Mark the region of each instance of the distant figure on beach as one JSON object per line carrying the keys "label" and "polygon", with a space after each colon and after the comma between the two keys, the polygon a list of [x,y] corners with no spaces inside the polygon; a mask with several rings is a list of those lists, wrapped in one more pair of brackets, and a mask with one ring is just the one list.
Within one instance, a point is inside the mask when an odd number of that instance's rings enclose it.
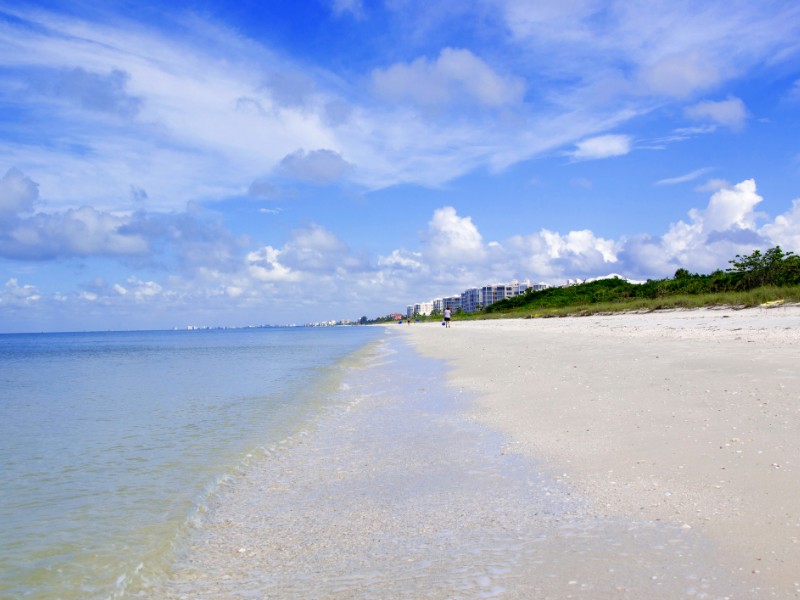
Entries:
{"label": "distant figure on beach", "polygon": [[446,307],[443,314],[446,328],[450,328],[451,312],[450,307]]}

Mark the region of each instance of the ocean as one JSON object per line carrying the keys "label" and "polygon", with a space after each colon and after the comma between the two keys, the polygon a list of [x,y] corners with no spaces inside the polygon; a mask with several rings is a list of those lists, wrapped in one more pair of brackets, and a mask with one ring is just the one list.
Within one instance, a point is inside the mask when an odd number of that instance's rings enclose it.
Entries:
{"label": "ocean", "polygon": [[0,335],[0,598],[120,598],[137,594],[163,579],[189,531],[201,520],[207,505],[226,481],[311,420],[336,386],[344,358],[379,336],[381,329],[368,327],[276,328],[228,330],[28,334]]}
{"label": "ocean", "polygon": [[421,357],[405,340],[401,326],[174,332],[0,335],[0,462],[4,465],[0,502],[0,599],[151,598],[160,600],[266,598],[286,600],[542,598],[652,599],[762,597],[716,563],[714,547],[699,532],[669,523],[605,517],[546,466],[509,451],[507,440],[474,418],[474,396],[447,383],[445,363]]}

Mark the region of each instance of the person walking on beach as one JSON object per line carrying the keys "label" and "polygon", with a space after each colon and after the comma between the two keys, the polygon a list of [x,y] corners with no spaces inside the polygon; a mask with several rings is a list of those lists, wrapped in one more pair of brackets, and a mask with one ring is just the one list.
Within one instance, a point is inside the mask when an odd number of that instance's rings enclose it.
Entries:
{"label": "person walking on beach", "polygon": [[449,306],[445,308],[443,315],[446,328],[450,328],[451,312]]}

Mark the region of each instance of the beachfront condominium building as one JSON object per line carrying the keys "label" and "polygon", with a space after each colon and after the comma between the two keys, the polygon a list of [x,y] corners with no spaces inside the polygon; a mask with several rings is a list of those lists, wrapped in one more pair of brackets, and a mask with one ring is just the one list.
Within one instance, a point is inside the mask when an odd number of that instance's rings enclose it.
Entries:
{"label": "beachfront condominium building", "polygon": [[481,293],[480,295],[482,308],[511,296],[512,292],[512,288],[510,285],[500,284],[485,285],[481,289]]}
{"label": "beachfront condominium building", "polygon": [[424,316],[430,315],[433,311],[434,307],[432,300],[431,302],[422,302],[407,306],[406,312],[409,319],[415,315]]}
{"label": "beachfront condominium building", "polygon": [[481,289],[482,305],[485,307],[501,300],[522,295],[528,290],[545,284],[538,284],[533,287],[529,279],[521,282],[515,280],[507,284],[496,284],[484,286]]}
{"label": "beachfront condominium building", "polygon": [[515,280],[507,284],[493,284],[480,287],[470,288],[458,295],[434,299],[430,302],[419,303],[407,306],[407,316],[411,317],[415,314],[422,315],[428,315],[435,311],[441,314],[444,309],[449,307],[451,311],[476,312],[498,301],[524,294],[527,290],[540,291],[549,288],[549,284],[543,283],[533,284],[527,279],[521,282]]}
{"label": "beachfront condominium building", "polygon": [[456,311],[461,308],[461,298],[460,294],[455,296],[450,296],[443,299],[444,308],[450,308],[451,311]]}
{"label": "beachfront condominium building", "polygon": [[478,311],[482,306],[481,288],[470,288],[461,293],[461,305],[462,311],[470,313]]}
{"label": "beachfront condominium building", "polygon": [[433,308],[434,312],[443,313],[444,309],[448,308],[452,311],[455,311],[461,307],[461,295],[452,296],[434,299],[433,302]]}

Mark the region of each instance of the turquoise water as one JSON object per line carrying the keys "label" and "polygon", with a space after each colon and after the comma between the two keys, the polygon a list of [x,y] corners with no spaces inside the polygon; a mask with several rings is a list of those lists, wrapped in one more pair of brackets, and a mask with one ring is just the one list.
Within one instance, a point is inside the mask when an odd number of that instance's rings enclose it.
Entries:
{"label": "turquoise water", "polygon": [[197,518],[222,481],[272,445],[292,434],[324,404],[343,358],[380,335],[381,329],[350,327],[199,331],[0,335],[0,598],[104,598],[129,596],[163,577],[191,522]]}

